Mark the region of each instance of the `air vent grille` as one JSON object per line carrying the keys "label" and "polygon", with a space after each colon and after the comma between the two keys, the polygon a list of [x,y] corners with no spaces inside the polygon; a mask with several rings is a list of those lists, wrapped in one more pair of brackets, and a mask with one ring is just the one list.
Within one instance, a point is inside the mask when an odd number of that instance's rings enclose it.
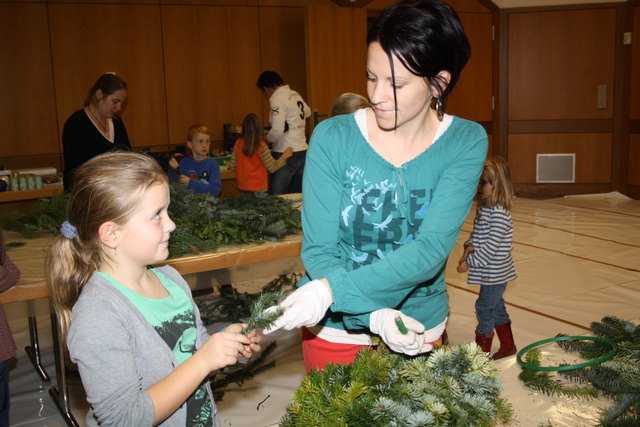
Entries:
{"label": "air vent grille", "polygon": [[575,153],[565,153],[561,154],[537,154],[536,177],[536,183],[575,183]]}

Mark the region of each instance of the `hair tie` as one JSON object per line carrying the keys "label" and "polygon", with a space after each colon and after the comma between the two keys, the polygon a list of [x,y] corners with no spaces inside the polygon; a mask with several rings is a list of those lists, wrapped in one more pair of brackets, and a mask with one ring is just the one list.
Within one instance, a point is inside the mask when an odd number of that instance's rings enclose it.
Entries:
{"label": "hair tie", "polygon": [[65,220],[62,225],[60,230],[62,235],[66,238],[68,239],[72,239],[76,237],[77,235],[77,228],[69,222],[70,221]]}

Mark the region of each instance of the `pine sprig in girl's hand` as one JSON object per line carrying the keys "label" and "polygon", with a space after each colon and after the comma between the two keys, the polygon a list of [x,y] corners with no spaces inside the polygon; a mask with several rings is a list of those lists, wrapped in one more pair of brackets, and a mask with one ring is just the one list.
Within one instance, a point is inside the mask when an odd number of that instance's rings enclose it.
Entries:
{"label": "pine sprig in girl's hand", "polygon": [[247,325],[242,331],[243,335],[255,329],[266,329],[273,325],[278,318],[284,313],[284,309],[278,306],[276,310],[265,311],[267,308],[279,304],[291,291],[276,291],[272,292],[265,292],[259,295],[252,303],[250,309],[251,316],[247,323]]}

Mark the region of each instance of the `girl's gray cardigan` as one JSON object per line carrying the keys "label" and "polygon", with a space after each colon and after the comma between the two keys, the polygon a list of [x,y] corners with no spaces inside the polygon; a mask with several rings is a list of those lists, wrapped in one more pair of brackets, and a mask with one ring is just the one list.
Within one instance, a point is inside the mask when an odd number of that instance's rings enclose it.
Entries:
{"label": "girl's gray cardigan", "polygon": [[[152,326],[129,300],[102,277],[95,272],[83,289],[72,311],[72,320],[67,340],[71,360],[77,364],[90,408],[86,421],[88,426],[151,426],[154,418],[154,406],[146,389],[168,375],[179,363],[168,346]],[[178,272],[170,266],[164,266],[157,269],[175,282],[187,293],[192,303],[198,330],[196,345],[198,349],[209,336],[201,320],[198,309],[193,301],[190,288]],[[185,403],[160,425],[169,427],[186,425],[186,405]],[[213,426],[220,427],[216,407],[213,403]],[[212,401],[211,387],[207,382],[206,388]]]}

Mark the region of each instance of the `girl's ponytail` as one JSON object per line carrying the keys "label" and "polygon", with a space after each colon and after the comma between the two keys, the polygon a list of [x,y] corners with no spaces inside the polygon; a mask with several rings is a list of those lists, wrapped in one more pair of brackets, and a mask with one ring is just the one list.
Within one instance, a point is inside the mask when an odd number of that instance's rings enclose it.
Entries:
{"label": "girl's ponytail", "polygon": [[48,251],[45,262],[45,274],[50,294],[50,298],[55,310],[63,336],[65,336],[71,320],[71,310],[78,298],[82,289],[98,266],[91,257],[81,256],[87,253],[81,248],[77,247],[82,245],[77,241],[78,237],[70,238],[61,235],[57,237]]}

